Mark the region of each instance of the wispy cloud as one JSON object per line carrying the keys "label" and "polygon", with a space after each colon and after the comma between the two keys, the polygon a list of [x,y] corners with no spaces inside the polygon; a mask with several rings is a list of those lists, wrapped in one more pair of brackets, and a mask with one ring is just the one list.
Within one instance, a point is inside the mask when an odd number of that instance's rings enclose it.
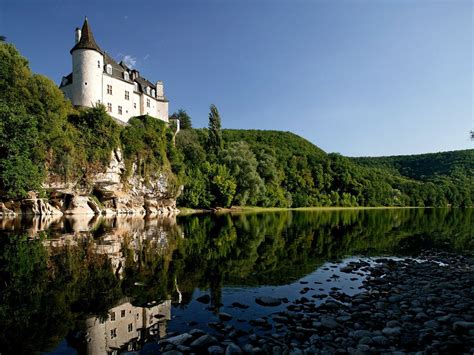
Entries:
{"label": "wispy cloud", "polygon": [[136,57],[130,56],[132,55],[119,54],[119,55],[124,63],[126,65],[130,68],[132,68],[132,69],[136,67],[137,61]]}
{"label": "wispy cloud", "polygon": [[145,59],[145,61],[149,59],[150,55],[151,54],[146,54],[143,59],[144,61]]}

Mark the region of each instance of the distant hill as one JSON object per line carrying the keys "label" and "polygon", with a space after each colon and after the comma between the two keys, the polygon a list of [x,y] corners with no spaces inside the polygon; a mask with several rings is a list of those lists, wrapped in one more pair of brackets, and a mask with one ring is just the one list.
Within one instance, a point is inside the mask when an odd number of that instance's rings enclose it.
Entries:
{"label": "distant hill", "polygon": [[473,176],[474,174],[474,149],[464,150],[414,155],[398,156],[370,157],[363,157],[351,158],[357,163],[369,167],[373,167],[393,169],[402,175],[411,178],[419,180],[426,180],[441,175],[449,176],[456,172],[461,172]]}

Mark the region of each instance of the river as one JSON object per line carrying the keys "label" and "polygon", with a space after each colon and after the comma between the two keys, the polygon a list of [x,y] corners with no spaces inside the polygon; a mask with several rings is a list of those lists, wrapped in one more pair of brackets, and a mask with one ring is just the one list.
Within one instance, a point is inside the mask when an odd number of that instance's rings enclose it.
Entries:
{"label": "river", "polygon": [[[0,354],[33,352],[97,354],[130,352],[155,353],[160,349],[160,339],[197,329],[207,332],[221,333],[243,341],[255,330],[252,322],[285,308],[285,304],[313,291],[328,294],[336,290],[352,296],[357,293],[365,276],[363,271],[353,275],[339,273],[340,268],[352,261],[362,258],[368,262],[377,257],[417,256],[424,249],[439,249],[457,253],[472,253],[474,249],[473,209],[354,209],[223,214],[219,215],[204,214],[163,218],[85,216],[0,219]],[[284,301],[271,309],[255,302],[261,296],[271,296]],[[271,329],[260,329],[261,334],[278,332],[278,326]],[[315,298],[314,303],[325,302]]]}

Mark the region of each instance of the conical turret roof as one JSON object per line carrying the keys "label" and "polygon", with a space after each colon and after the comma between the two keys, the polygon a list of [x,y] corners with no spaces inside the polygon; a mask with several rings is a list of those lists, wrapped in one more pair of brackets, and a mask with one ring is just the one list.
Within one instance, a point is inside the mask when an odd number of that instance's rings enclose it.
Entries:
{"label": "conical turret roof", "polygon": [[102,53],[102,51],[96,43],[86,17],[83,24],[81,32],[81,37],[78,43],[71,49],[70,53],[77,49],[89,49],[99,51],[97,52]]}

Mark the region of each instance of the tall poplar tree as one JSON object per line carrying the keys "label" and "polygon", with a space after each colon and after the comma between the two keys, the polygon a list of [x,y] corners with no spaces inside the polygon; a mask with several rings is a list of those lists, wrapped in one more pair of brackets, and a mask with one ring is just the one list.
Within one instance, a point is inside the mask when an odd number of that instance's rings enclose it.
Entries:
{"label": "tall poplar tree", "polygon": [[217,155],[221,151],[223,147],[222,133],[221,128],[221,119],[217,108],[213,103],[210,107],[209,120],[209,147],[211,151]]}

